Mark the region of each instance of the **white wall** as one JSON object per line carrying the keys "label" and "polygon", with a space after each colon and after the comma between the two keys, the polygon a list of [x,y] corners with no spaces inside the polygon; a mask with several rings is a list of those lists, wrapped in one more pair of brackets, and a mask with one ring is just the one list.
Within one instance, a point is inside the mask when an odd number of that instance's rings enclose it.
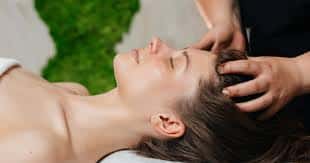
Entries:
{"label": "white wall", "polygon": [[154,36],[159,36],[160,38],[176,48],[182,48],[200,39],[207,30],[202,18],[201,18],[194,2],[194,0],[141,0],[141,8],[139,12],[134,19],[130,32],[125,36],[123,41],[117,46],[116,50],[119,52],[125,52],[134,48],[144,47],[150,40]]}
{"label": "white wall", "polygon": [[37,14],[34,9],[34,5],[33,0],[0,0],[0,57],[7,57],[14,58],[22,62],[23,66],[32,71],[38,74],[43,66],[46,64],[47,58],[53,55],[55,50],[54,45],[48,33],[48,30]]}

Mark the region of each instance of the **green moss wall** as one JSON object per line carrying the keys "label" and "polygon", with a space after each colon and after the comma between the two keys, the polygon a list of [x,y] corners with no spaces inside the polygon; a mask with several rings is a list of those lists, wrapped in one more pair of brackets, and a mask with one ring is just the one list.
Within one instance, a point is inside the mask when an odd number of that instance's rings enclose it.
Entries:
{"label": "green moss wall", "polygon": [[131,22],[134,15],[139,10],[139,0],[35,0],[35,6],[41,17],[48,26],[52,37],[56,45],[57,51],[53,58],[50,58],[47,64],[42,71],[42,76],[46,79],[52,82],[69,81],[81,83],[89,89],[92,94],[97,94],[115,87],[115,79],[114,79],[112,63],[115,52],[114,48],[117,43],[121,41],[123,34],[128,31]]}

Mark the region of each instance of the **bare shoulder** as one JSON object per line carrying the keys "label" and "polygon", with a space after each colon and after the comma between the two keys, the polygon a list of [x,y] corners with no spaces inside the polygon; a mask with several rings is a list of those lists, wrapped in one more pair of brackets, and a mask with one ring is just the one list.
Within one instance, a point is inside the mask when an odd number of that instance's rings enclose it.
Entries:
{"label": "bare shoulder", "polygon": [[52,83],[58,87],[63,89],[71,93],[84,96],[88,96],[89,94],[89,92],[87,88],[81,84],[72,82],[60,82],[56,83]]}
{"label": "bare shoulder", "polygon": [[4,137],[1,137],[0,142],[0,154],[1,152],[0,162],[5,162],[16,163],[20,162],[43,163],[41,162],[48,163],[63,162],[69,155],[69,151],[64,142],[60,140],[55,139],[55,135],[43,134],[41,132],[33,131],[28,132],[22,132]]}

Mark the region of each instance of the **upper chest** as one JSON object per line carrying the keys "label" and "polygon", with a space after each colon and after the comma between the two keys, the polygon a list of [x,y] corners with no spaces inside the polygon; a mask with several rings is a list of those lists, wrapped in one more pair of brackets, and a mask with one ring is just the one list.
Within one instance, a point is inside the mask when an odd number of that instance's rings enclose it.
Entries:
{"label": "upper chest", "polygon": [[15,161],[18,160],[32,160],[31,162],[37,162],[33,160],[38,160],[42,158],[49,160],[61,158],[65,157],[70,149],[70,141],[68,136],[65,118],[65,114],[62,108],[62,97],[60,92],[48,83],[38,77],[25,73],[15,72],[1,79],[0,84],[0,151],[1,155],[8,156],[0,158],[0,162],[7,160]]}
{"label": "upper chest", "polygon": [[61,102],[62,102],[61,93],[50,84],[41,78],[19,69],[16,70],[11,72],[2,77],[0,81],[0,121],[3,121],[0,125],[0,130],[3,123],[12,128],[16,125],[25,127],[28,126],[34,127],[47,126],[56,119],[61,117],[62,113]]}

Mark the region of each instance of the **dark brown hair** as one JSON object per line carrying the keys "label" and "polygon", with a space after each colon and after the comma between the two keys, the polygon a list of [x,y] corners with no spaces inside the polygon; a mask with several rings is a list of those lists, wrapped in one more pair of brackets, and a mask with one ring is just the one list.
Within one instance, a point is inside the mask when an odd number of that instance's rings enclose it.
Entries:
{"label": "dark brown hair", "polygon": [[[149,157],[173,161],[179,161],[193,163],[268,163],[297,162],[310,161],[310,139],[306,134],[302,124],[292,115],[292,109],[288,110],[289,116],[285,110],[279,113],[271,119],[266,121],[260,121],[256,120],[255,114],[244,113],[240,112],[235,104],[236,101],[241,101],[248,100],[248,98],[231,99],[221,93],[224,87],[246,81],[252,79],[250,77],[237,74],[221,75],[217,72],[218,80],[214,81],[201,79],[198,90],[195,96],[188,99],[182,99],[176,103],[175,108],[186,127],[186,133],[181,137],[176,139],[164,140],[149,137],[143,138],[139,144],[134,148],[138,154]],[[217,71],[219,65],[233,60],[247,59],[246,55],[237,51],[224,51],[219,54],[217,58],[215,70]]]}

